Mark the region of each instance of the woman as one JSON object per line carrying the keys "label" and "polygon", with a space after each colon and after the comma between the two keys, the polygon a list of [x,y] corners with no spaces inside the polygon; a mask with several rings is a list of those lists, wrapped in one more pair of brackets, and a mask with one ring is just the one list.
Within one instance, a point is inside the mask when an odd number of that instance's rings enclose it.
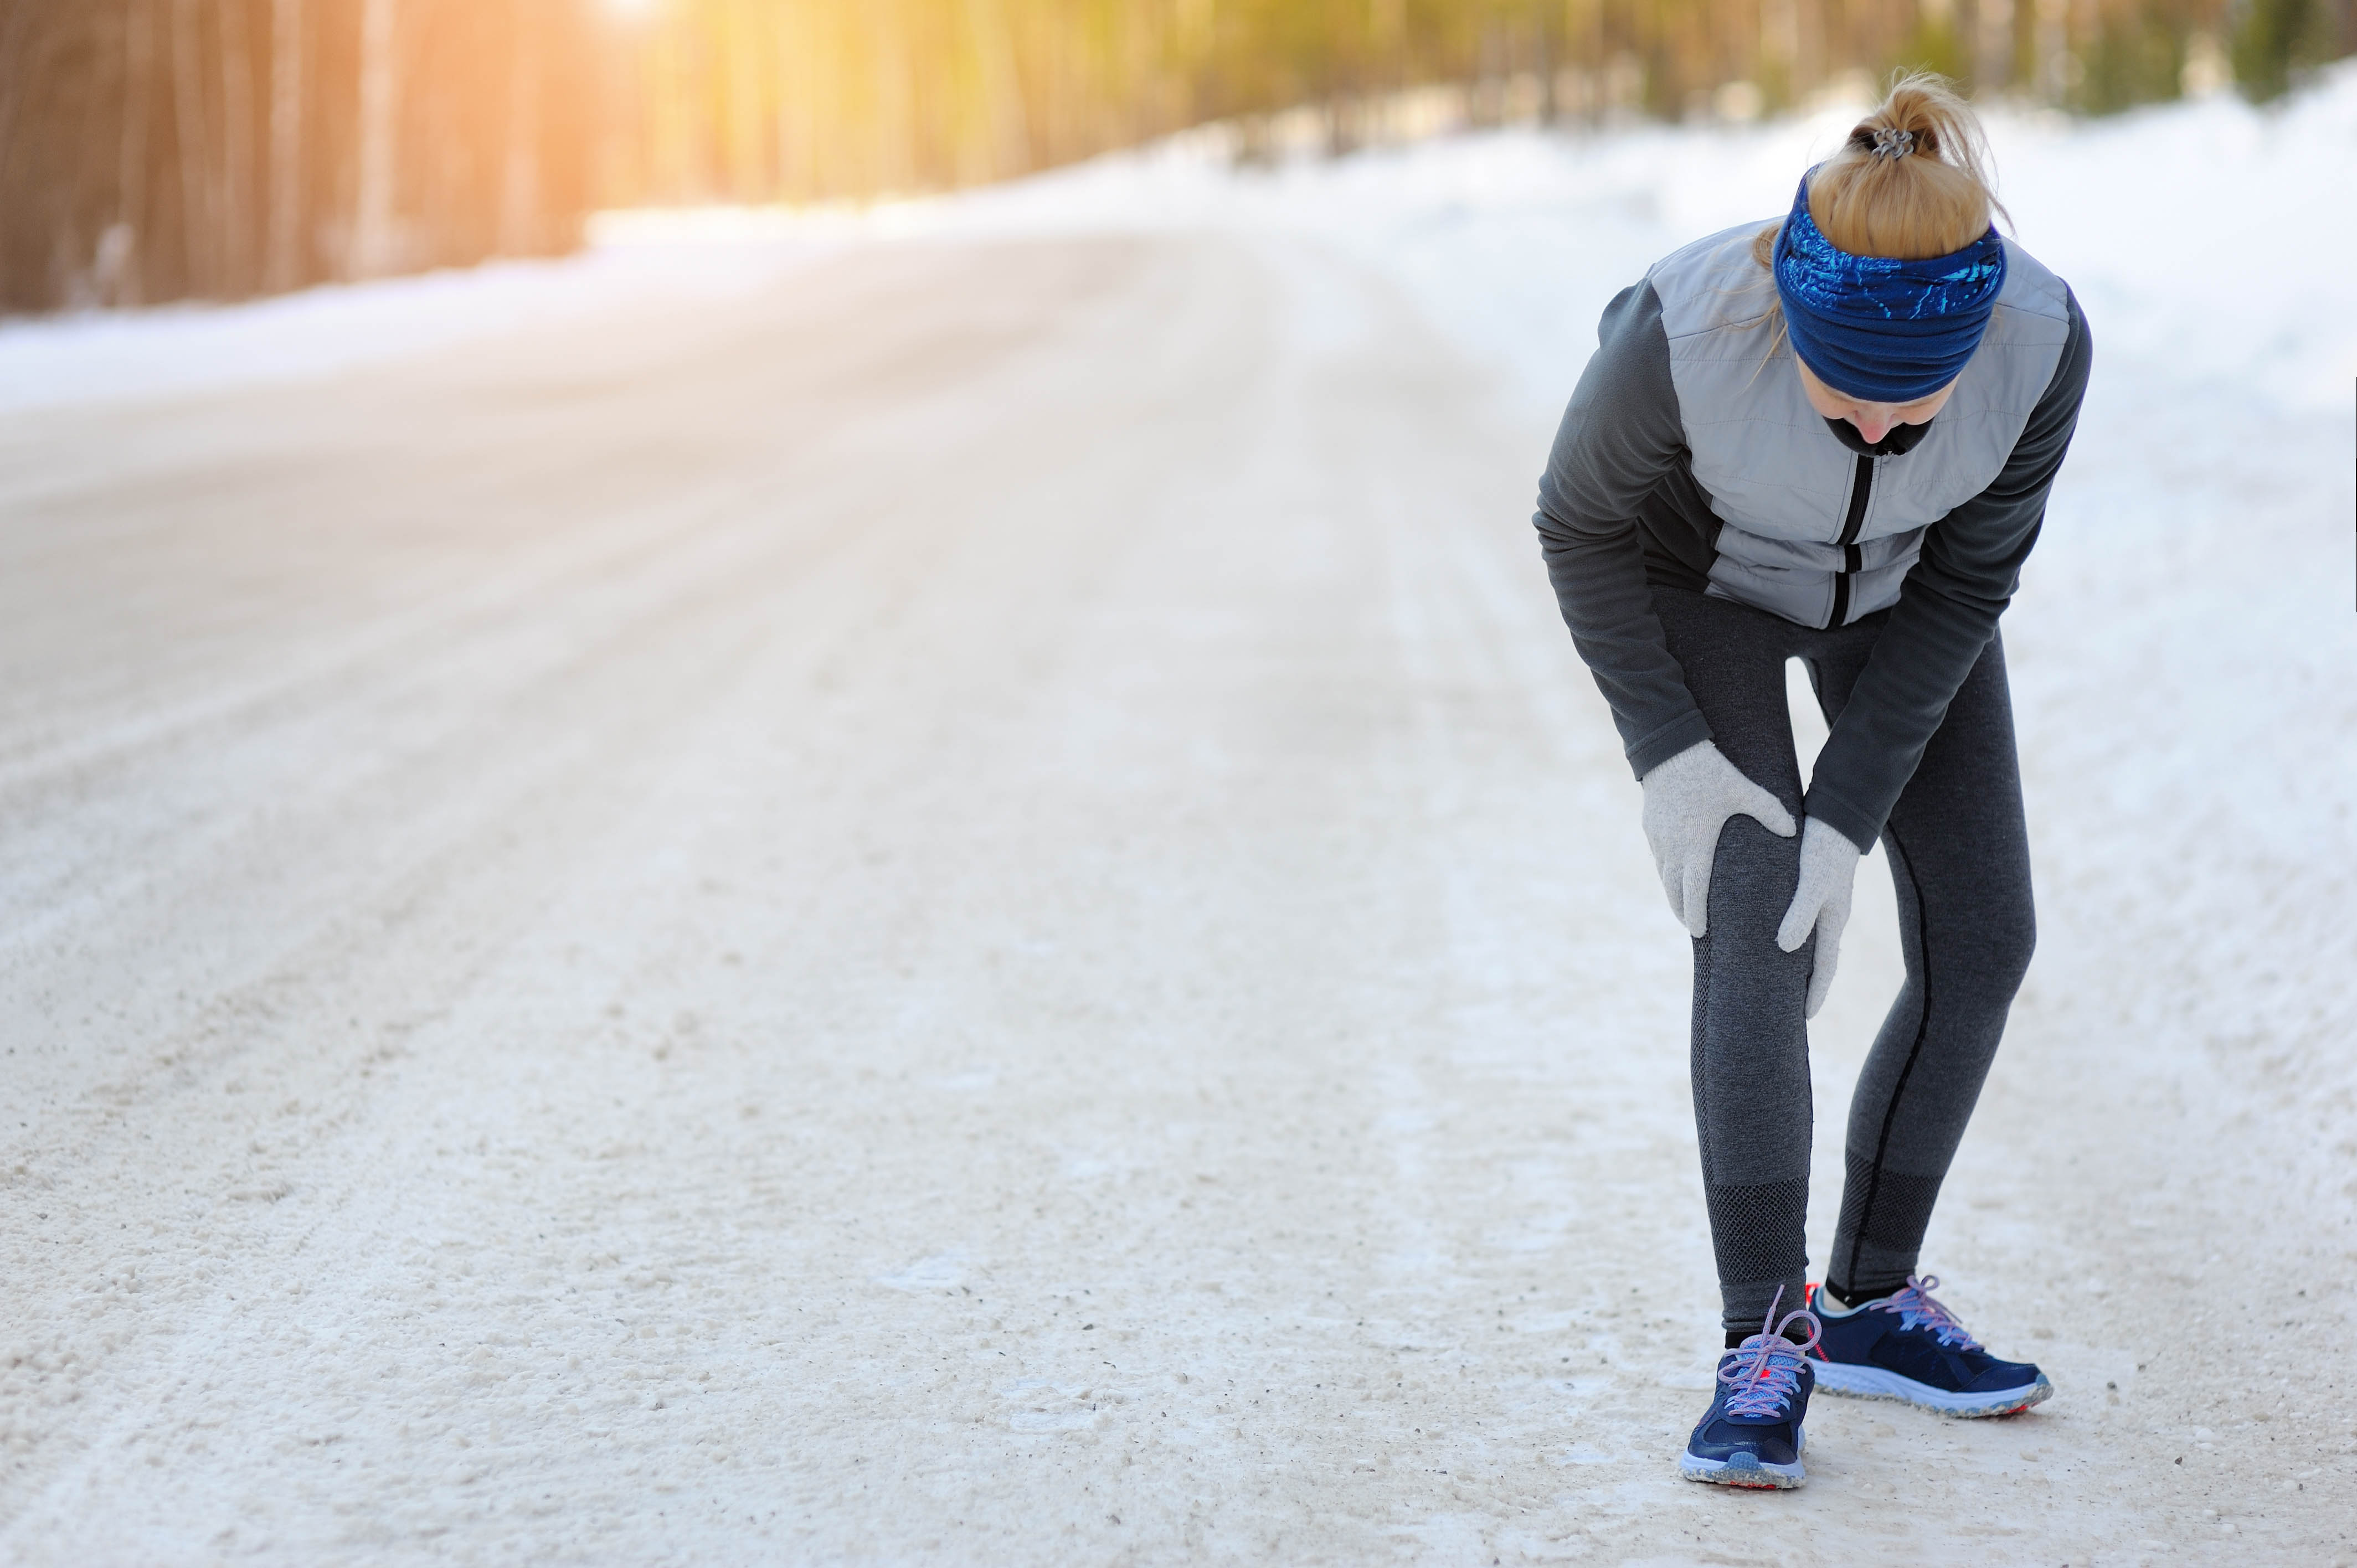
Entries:
{"label": "woman", "polygon": [[[1836,155],[1805,176],[1788,218],[1714,235],[1674,252],[1612,301],[1555,441],[1535,519],[1565,621],[1609,702],[1643,792],[1642,822],[1674,911],[1695,939],[1692,1086],[1727,1338],[1717,1392],[1680,1463],[1692,1479],[1760,1487],[1801,1485],[1802,1420],[1813,1388],[1900,1399],[1956,1416],[2007,1414],[2051,1392],[2039,1369],[1989,1357],[1915,1274],[1925,1228],[2032,951],[2034,926],[2017,760],[1998,626],[2071,439],[2090,366],[2088,330],[2068,286],[1995,230],[1976,121],[1938,78],[1902,79]],[[1859,855],[1880,838],[1898,893],[1906,978],[1858,1080],[1848,1123],[1846,1190],[1824,1285],[1803,1300],[1811,1107],[1805,1026],[1828,992]],[[1784,664],[1803,660],[1832,731],[1803,796],[1786,705]]]}

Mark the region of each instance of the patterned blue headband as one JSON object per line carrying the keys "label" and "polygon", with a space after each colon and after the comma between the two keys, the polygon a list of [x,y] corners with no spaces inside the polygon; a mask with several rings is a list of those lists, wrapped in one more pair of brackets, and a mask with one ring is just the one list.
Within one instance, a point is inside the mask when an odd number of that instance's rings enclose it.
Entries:
{"label": "patterned blue headband", "polygon": [[1829,388],[1868,402],[1904,403],[1924,398],[1956,379],[1977,348],[2006,277],[2004,245],[1994,227],[1973,244],[1946,256],[1913,261],[1858,256],[1835,248],[1817,229],[1809,211],[1809,177],[1804,177],[1774,249],[1773,271],[1792,342],[1799,358]]}

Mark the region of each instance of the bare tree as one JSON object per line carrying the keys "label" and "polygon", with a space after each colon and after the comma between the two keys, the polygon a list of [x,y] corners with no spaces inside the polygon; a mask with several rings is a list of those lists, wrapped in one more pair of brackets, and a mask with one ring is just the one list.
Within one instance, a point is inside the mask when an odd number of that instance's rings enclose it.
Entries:
{"label": "bare tree", "polygon": [[16,124],[20,107],[33,84],[35,73],[31,68],[37,23],[44,18],[40,7],[19,3],[9,7],[0,17],[0,162],[17,143]]}
{"label": "bare tree", "polygon": [[885,193],[906,193],[915,186],[914,110],[908,32],[903,14],[903,0],[873,0],[867,10],[873,28],[873,68],[875,74],[875,157],[871,188]]}
{"label": "bare tree", "polygon": [[2010,84],[2015,47],[2015,11],[2013,0],[1978,0],[1975,16],[1976,48],[1974,72],[1975,88],[1984,94],[2001,91]]}
{"label": "bare tree", "polygon": [[355,276],[373,276],[393,270],[399,262],[395,214],[397,163],[397,0],[363,0],[359,96],[359,167],[354,226],[346,269]]}
{"label": "bare tree", "polygon": [[769,51],[755,47],[761,26],[754,0],[728,0],[721,18],[720,51],[727,68],[722,86],[726,95],[726,165],[725,191],[732,200],[758,201],[769,186],[764,114],[764,63]]}
{"label": "bare tree", "polygon": [[987,140],[984,163],[985,177],[1002,177],[1023,171],[1030,166],[1030,134],[1012,37],[1009,29],[1004,0],[964,0],[965,17],[973,37]]}
{"label": "bare tree", "polygon": [[252,58],[247,0],[217,0],[221,134],[218,165],[220,245],[223,292],[236,296],[253,291],[253,188],[255,161]]}
{"label": "bare tree", "polygon": [[840,33],[829,22],[840,22],[822,0],[780,0],[778,15],[779,161],[780,193],[789,199],[809,199],[832,194],[842,118],[840,58],[834,46]]}
{"label": "bare tree", "polygon": [[208,177],[208,135],[203,88],[202,47],[199,8],[200,0],[172,0],[171,45],[175,126],[187,293],[205,296],[219,286],[214,257],[215,214]]}
{"label": "bare tree", "polygon": [[269,133],[270,142],[270,185],[266,286],[274,292],[295,288],[302,277],[300,242],[303,183],[304,0],[272,0]]}
{"label": "bare tree", "polygon": [[505,155],[502,165],[498,249],[507,255],[531,254],[539,251],[542,204],[540,145],[543,61],[542,8],[536,0],[512,0],[511,50]]}
{"label": "bare tree", "polygon": [[153,73],[153,0],[124,0],[124,48],[123,113],[118,140],[114,220],[102,242],[102,289],[107,305],[134,306],[144,297],[143,276],[149,220],[147,181],[150,154],[150,110]]}

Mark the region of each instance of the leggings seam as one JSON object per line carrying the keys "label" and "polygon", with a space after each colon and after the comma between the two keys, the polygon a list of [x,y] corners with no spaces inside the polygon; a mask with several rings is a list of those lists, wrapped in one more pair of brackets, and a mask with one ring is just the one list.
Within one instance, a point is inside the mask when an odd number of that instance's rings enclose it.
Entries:
{"label": "leggings seam", "polygon": [[[1711,1158],[1709,1097],[1706,1071],[1695,1074],[1698,1135],[1697,1140],[1706,1192],[1713,1180],[1715,1162]],[[1710,988],[1702,979],[1700,949],[1707,938],[1697,938],[1693,940],[1696,950],[1697,1021],[1699,1036],[1707,1050],[1711,1006]]]}
{"label": "leggings seam", "polygon": [[1905,868],[1917,908],[1918,945],[1922,964],[1921,996],[1917,1030],[1906,1059],[1894,1084],[1872,1161],[1865,1199],[1858,1211],[1843,1284],[1855,1286],[1859,1254],[1878,1192],[1880,1178],[1900,1104],[1927,1036],[1932,1003],[1931,967],[1927,913],[1921,886],[1910,860],[1895,832],[1886,823],[1884,838]]}

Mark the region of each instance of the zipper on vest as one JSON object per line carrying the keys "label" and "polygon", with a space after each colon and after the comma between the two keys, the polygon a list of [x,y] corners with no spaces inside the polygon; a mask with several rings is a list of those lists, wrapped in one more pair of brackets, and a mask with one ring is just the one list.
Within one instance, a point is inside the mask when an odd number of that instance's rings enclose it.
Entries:
{"label": "zipper on vest", "polygon": [[1873,456],[1860,453],[1857,458],[1853,490],[1839,539],[1843,551],[1842,567],[1835,573],[1831,628],[1838,628],[1846,623],[1851,594],[1851,575],[1861,569],[1862,553],[1855,542],[1863,525],[1870,499],[1875,463]]}

